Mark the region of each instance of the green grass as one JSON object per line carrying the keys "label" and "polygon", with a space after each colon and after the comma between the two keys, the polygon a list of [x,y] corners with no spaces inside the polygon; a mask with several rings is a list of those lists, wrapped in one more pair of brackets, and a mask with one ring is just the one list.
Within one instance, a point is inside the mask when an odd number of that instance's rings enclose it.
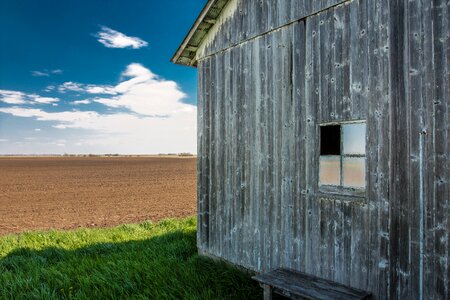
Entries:
{"label": "green grass", "polygon": [[0,237],[0,299],[161,299],[256,299],[261,297],[261,289],[250,279],[249,275],[227,265],[197,255],[196,242],[196,227],[194,218],[175,220],[166,220],[154,225],[150,222],[133,225],[123,225],[115,228],[103,229],[83,229],[72,231],[33,232]]}

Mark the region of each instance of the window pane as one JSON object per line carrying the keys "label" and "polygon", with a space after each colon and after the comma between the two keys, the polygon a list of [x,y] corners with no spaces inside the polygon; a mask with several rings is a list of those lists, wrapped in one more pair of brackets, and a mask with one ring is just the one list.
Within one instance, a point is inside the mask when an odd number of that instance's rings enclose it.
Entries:
{"label": "window pane", "polygon": [[343,157],[343,185],[347,187],[354,187],[363,188],[366,186],[365,177],[366,172],[365,170],[366,158]]}
{"label": "window pane", "polygon": [[320,155],[341,155],[341,125],[327,125],[320,127]]}
{"label": "window pane", "polygon": [[340,156],[320,156],[320,176],[319,183],[322,185],[340,185]]}
{"label": "window pane", "polygon": [[356,124],[347,124],[343,125],[343,154],[360,154],[365,155],[366,135],[366,123],[358,123]]}

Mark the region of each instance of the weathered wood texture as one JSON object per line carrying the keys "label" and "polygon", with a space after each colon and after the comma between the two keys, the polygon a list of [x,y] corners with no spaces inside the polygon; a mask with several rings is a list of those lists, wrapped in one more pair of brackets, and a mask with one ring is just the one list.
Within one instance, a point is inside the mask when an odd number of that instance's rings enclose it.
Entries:
{"label": "weathered wood texture", "polygon": [[236,45],[256,36],[263,34],[287,24],[321,11],[345,1],[346,0],[242,0],[229,0],[227,4],[216,21],[215,27],[208,33],[208,37],[200,47],[197,52],[197,57],[204,57]]}
{"label": "weathered wood texture", "polygon": [[450,91],[449,87],[450,57],[449,25],[450,11],[450,2],[441,0],[431,1],[392,1],[392,47],[397,59],[393,62],[392,71],[393,99],[392,104],[393,130],[398,133],[392,140],[392,149],[396,154],[392,156],[391,187],[393,202],[391,213],[392,248],[391,263],[398,267],[392,269],[392,275],[397,281],[391,286],[393,295],[402,299],[413,299],[421,295],[423,299],[450,299],[449,283],[450,279],[449,242],[450,223],[449,218],[450,202],[450,135]]}
{"label": "weathered wood texture", "polygon": [[[264,34],[255,34],[277,26],[268,24],[287,12],[293,17],[293,1],[237,1],[238,5],[246,5],[240,21],[234,21],[213,34],[216,41],[207,47],[213,54],[203,53],[198,62],[199,73],[198,144],[198,190],[199,220],[198,243],[200,250],[256,271],[266,271],[281,267],[291,268],[372,292],[378,298],[449,299],[450,166],[449,107],[449,3],[444,0],[422,1],[352,0]],[[365,197],[332,196],[318,191],[318,124],[325,122],[358,120],[367,120],[367,191]],[[249,26],[244,41],[234,46],[228,40]],[[269,10],[269,3],[279,5]]]}
{"label": "weathered wood texture", "polygon": [[264,286],[268,286],[272,288],[273,292],[289,297],[291,299],[314,299],[345,300],[370,299],[371,294],[365,291],[348,287],[339,283],[314,276],[290,269],[280,268],[269,272],[252,277],[255,280]]}

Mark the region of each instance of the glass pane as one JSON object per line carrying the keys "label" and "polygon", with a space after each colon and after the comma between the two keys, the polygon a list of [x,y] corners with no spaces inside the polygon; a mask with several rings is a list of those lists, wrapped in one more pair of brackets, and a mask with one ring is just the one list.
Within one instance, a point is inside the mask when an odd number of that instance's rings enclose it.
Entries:
{"label": "glass pane", "polygon": [[320,156],[320,173],[319,183],[322,185],[340,185],[340,156]]}
{"label": "glass pane", "polygon": [[366,158],[343,157],[343,185],[347,187],[353,187],[364,188],[366,185],[365,176],[366,172],[365,170]]}
{"label": "glass pane", "polygon": [[357,123],[355,124],[346,124],[342,125],[343,129],[343,154],[360,154],[365,155],[366,135],[366,123]]}

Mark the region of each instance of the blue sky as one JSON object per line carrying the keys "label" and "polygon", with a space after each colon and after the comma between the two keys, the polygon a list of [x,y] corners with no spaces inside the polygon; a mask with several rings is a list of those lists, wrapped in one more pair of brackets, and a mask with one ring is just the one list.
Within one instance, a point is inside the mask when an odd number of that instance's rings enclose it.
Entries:
{"label": "blue sky", "polygon": [[150,0],[122,1],[79,0],[75,1],[25,0],[1,0],[0,8],[0,154],[83,153],[110,153],[137,154],[179,152],[196,152],[196,69],[172,64],[170,59],[200,12],[206,0],[190,1],[179,0],[163,1]]}

